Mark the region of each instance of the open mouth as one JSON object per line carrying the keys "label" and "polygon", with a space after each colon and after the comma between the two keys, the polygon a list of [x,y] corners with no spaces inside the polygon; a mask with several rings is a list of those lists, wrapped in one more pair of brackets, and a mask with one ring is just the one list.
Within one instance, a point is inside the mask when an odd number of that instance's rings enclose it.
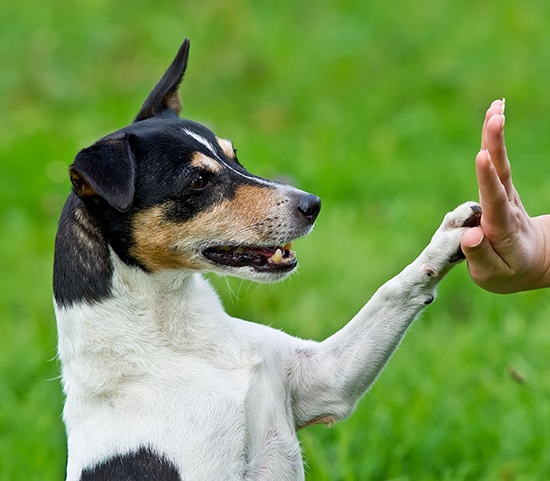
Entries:
{"label": "open mouth", "polygon": [[203,255],[211,261],[217,264],[233,267],[251,267],[256,270],[262,272],[277,271],[289,271],[295,268],[297,264],[296,255],[292,250],[292,242],[289,242],[283,246],[262,247],[256,246],[226,246],[210,247],[203,252]]}

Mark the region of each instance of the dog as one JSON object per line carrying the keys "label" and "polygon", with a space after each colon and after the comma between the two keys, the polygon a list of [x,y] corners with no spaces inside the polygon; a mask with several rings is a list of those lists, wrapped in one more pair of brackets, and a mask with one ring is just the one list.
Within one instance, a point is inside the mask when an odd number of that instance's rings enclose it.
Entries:
{"label": "dog", "polygon": [[296,269],[297,263],[292,241],[309,233],[322,207],[318,196],[249,173],[238,161],[232,142],[219,138],[203,125],[179,118],[181,106],[179,87],[187,66],[189,40],[185,40],[167,71],[146,99],[134,122],[79,152],[69,170],[72,189],[61,214],[56,237],[53,286],[65,402],[63,415],[68,441],[67,481],[118,480],[203,481],[208,480],[287,481],[305,479],[297,430],[319,423],[332,424],[349,416],[383,368],[416,316],[434,300],[435,288],[447,272],[462,259],[459,243],[464,230],[479,224],[480,206],[468,202],[447,215],[424,252],[411,264],[383,286],[345,327],[324,341],[301,340],[274,329],[230,317],[202,273],[211,272],[264,282],[280,280]]}

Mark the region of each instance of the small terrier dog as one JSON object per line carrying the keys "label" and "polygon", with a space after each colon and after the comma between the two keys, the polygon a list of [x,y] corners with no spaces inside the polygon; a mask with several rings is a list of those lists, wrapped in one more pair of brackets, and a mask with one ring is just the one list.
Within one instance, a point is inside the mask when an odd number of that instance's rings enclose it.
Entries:
{"label": "small terrier dog", "polygon": [[55,246],[54,289],[63,385],[66,396],[64,415],[68,438],[67,481],[113,480],[202,481],[208,480],[285,481],[305,479],[296,430],[318,423],[331,424],[350,415],[361,397],[374,381],[421,310],[433,301],[437,283],[461,259],[460,242],[464,230],[479,224],[481,212],[477,203],[466,203],[447,215],[424,252],[398,275],[384,285],[347,325],[323,342],[302,340],[265,326],[236,319],[226,314],[216,293],[200,273],[209,272],[268,282],[282,279],[297,267],[291,241],[310,232],[321,206],[318,196],[249,173],[239,162],[231,142],[217,137],[203,125],[179,118],[180,104],[179,87],[187,65],[189,43],[186,39],[163,77],[151,92],[132,124],[107,136],[79,152],[69,170],[73,188],[61,213]]}

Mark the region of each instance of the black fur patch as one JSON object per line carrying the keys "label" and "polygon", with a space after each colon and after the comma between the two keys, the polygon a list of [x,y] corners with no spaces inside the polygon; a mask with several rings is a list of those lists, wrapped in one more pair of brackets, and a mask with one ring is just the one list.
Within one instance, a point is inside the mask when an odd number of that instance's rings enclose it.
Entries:
{"label": "black fur patch", "polygon": [[55,300],[59,306],[67,307],[75,302],[82,301],[92,302],[102,300],[110,295],[111,288],[112,266],[107,243],[102,233],[101,227],[97,219],[90,215],[83,202],[77,197],[75,193],[71,193],[66,202],[61,215],[55,243],[53,286]]}
{"label": "black fur patch", "polygon": [[118,210],[125,211],[132,205],[135,187],[135,163],[130,145],[130,139],[126,136],[111,136],[97,142],[91,146],[79,152],[70,168],[72,182],[76,192],[83,197],[96,195],[101,197]]}
{"label": "black fur patch", "polygon": [[164,457],[157,454],[149,448],[142,447],[138,451],[122,455],[115,456],[93,467],[84,469],[81,475],[80,481],[183,481],[173,463]]}

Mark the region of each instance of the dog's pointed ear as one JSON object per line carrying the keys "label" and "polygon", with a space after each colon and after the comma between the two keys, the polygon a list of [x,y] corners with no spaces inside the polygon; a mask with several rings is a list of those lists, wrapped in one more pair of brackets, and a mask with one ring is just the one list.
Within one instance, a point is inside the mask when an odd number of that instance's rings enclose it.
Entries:
{"label": "dog's pointed ear", "polygon": [[190,44],[189,39],[186,39],[180,47],[175,58],[170,66],[146,99],[134,120],[136,122],[167,113],[178,116],[182,106],[179,93],[179,86],[183,78],[187,64]]}
{"label": "dog's pointed ear", "polygon": [[70,168],[70,177],[75,191],[81,198],[89,198],[93,196],[99,196],[116,209],[122,212],[127,210],[132,206],[135,188],[135,162],[128,135],[106,138],[79,152]]}

